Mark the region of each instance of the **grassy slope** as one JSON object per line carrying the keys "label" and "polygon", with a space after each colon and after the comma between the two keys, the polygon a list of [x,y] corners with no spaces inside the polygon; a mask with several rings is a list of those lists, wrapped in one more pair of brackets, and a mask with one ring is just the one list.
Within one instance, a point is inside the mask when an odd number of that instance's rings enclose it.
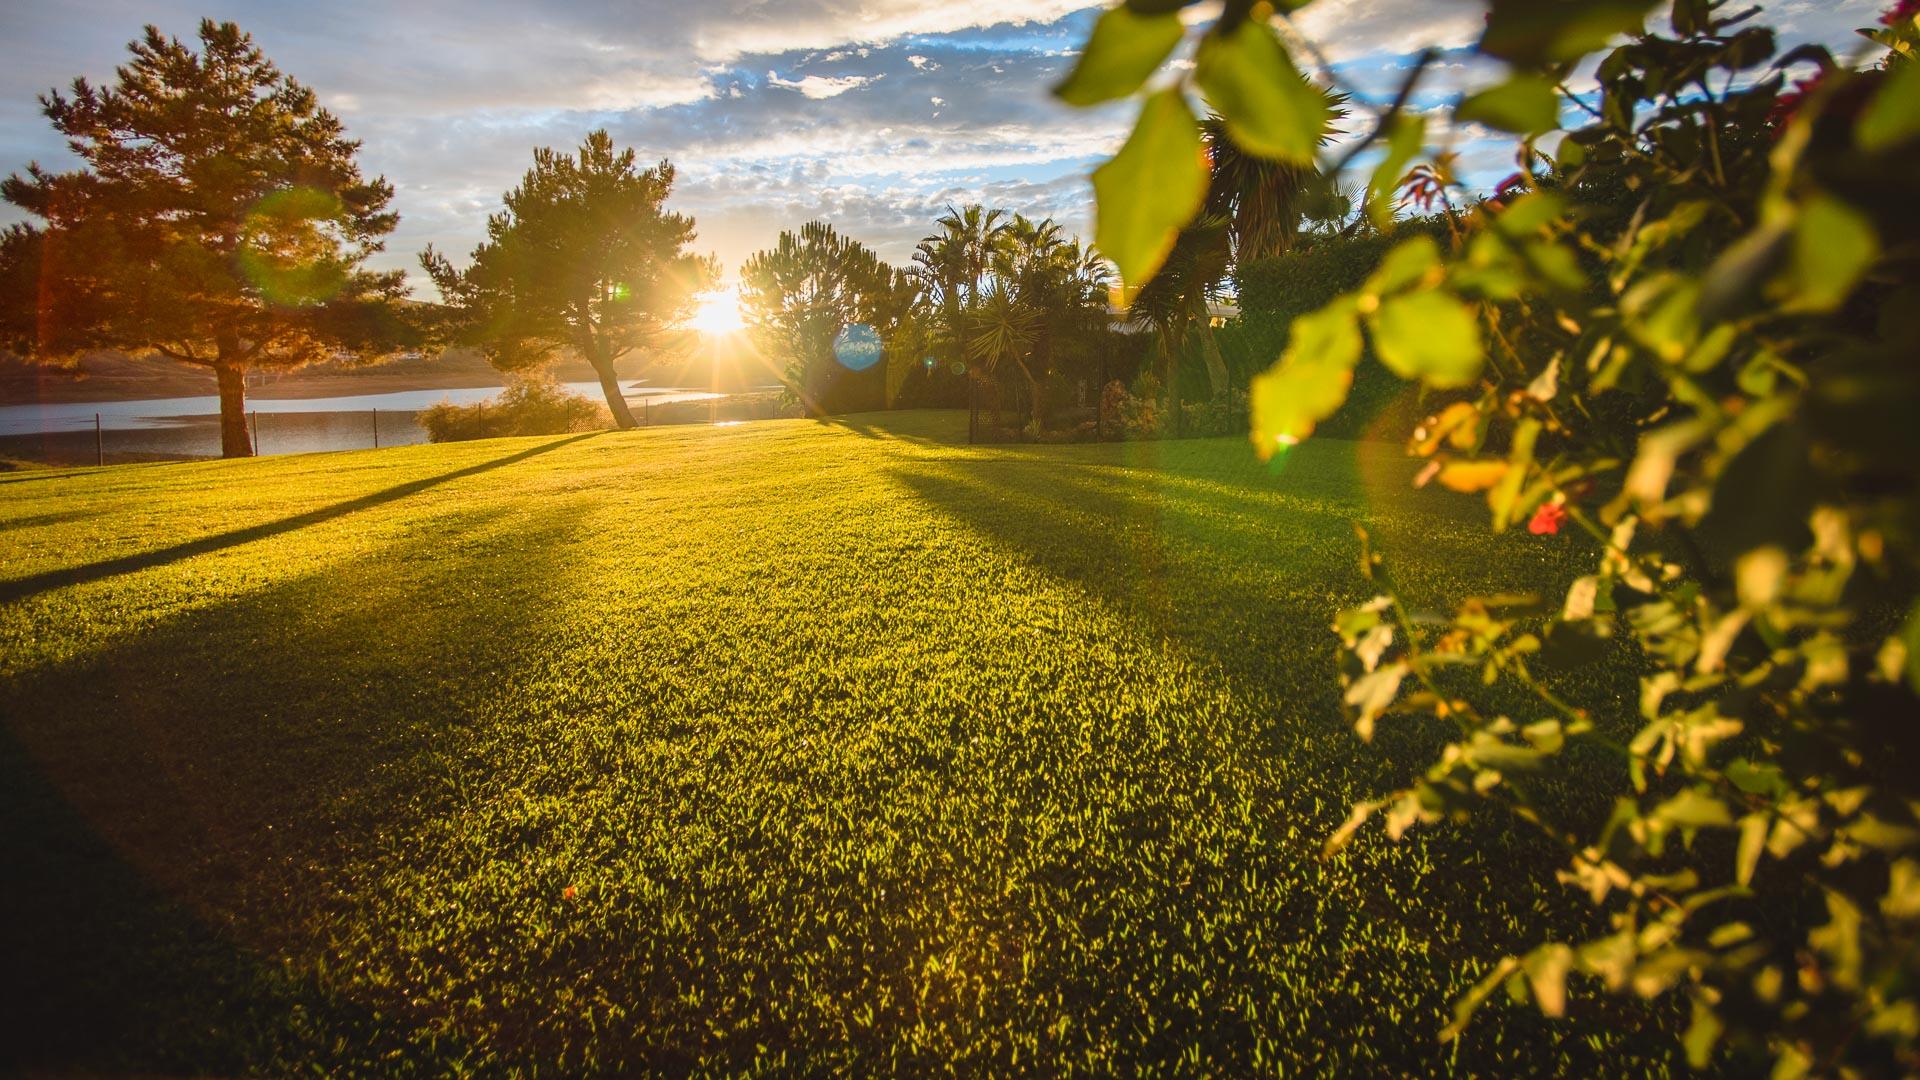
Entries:
{"label": "grassy slope", "polygon": [[[1330,863],[1316,853],[1351,801],[1388,783],[1427,748],[1397,730],[1365,749],[1340,722],[1330,612],[1360,596],[1352,522],[1369,522],[1415,593],[1488,587],[1495,557],[1530,574],[1568,565],[1570,545],[1517,536],[1493,542],[1465,499],[1407,491],[1407,467],[1386,449],[1309,443],[1280,472],[1259,467],[1238,440],[1065,448],[965,448],[954,414],[907,414],[830,424],[795,421],[260,460],[0,476],[0,866],[0,954],[9,955],[6,1051],[43,1064],[215,1070],[498,1067],[841,1068],[855,1072],[1149,1067],[1382,1070],[1440,1061],[1432,1036],[1474,965],[1579,914],[1563,891],[1522,884],[1511,837],[1438,833],[1395,847],[1374,835]],[[1589,1000],[1567,1024],[1498,1009],[1472,1031],[1459,1065],[1639,1071],[1633,1055],[1666,1045]]]}

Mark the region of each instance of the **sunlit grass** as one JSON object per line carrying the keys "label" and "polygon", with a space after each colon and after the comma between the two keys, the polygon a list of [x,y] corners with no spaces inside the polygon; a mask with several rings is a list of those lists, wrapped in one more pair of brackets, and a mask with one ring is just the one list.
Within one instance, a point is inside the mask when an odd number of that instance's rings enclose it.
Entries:
{"label": "sunlit grass", "polygon": [[[1412,595],[1458,594],[1534,568],[1563,570],[1578,554],[1531,537],[1492,542],[1465,498],[1407,491],[1408,468],[1390,448],[1308,441],[1271,471],[1239,439],[1119,446],[966,448],[963,414],[902,414],[408,448],[377,453],[0,475],[0,866],[0,950],[23,987],[9,1052],[37,1065],[207,1072],[694,1069],[851,1072],[1424,1071],[1450,999],[1485,959],[1581,918],[1578,902],[1509,866],[1524,838],[1436,834],[1398,847],[1370,837],[1330,863],[1317,853],[1352,801],[1387,785],[1431,746],[1429,736],[1391,729],[1367,749],[1340,722],[1330,612],[1362,595],[1353,522],[1373,528]],[[1459,1053],[1479,1071],[1641,1071],[1665,1043],[1583,998],[1571,1023],[1490,1012]]]}

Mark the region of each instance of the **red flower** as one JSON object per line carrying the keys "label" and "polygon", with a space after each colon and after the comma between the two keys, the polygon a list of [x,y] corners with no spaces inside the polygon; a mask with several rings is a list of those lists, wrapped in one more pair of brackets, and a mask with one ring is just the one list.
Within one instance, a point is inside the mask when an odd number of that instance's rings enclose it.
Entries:
{"label": "red flower", "polygon": [[1776,129],[1783,128],[1794,117],[1810,95],[1816,91],[1826,76],[1826,72],[1822,71],[1809,78],[1796,81],[1792,89],[1778,95],[1768,117],[1769,126]]}
{"label": "red flower", "polygon": [[1549,502],[1541,505],[1535,512],[1528,524],[1528,531],[1535,535],[1543,535],[1558,534],[1568,515],[1564,507],[1559,504]]}
{"label": "red flower", "polygon": [[1891,27],[1899,25],[1920,15],[1920,0],[1901,0],[1881,17],[1880,22],[1884,25]]}
{"label": "red flower", "polygon": [[569,885],[563,889],[562,897],[569,900],[575,899],[577,895],[577,889],[573,886]]}

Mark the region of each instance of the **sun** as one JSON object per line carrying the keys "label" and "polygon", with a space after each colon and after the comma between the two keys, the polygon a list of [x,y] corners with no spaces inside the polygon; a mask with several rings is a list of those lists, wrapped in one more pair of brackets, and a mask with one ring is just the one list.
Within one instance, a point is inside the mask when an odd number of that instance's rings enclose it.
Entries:
{"label": "sun", "polygon": [[740,300],[737,288],[729,288],[701,294],[696,298],[697,305],[690,321],[691,327],[705,334],[718,336],[737,332],[744,328],[744,321],[740,309]]}

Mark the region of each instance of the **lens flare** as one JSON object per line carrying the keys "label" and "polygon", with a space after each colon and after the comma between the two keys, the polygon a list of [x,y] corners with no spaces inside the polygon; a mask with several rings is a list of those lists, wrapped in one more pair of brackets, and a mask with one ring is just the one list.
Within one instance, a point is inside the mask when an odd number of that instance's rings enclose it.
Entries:
{"label": "lens flare", "polygon": [[864,324],[853,324],[842,329],[833,342],[834,355],[842,365],[851,371],[863,371],[871,367],[881,359],[883,347],[880,337],[872,327]]}
{"label": "lens flare", "polygon": [[731,334],[742,330],[745,324],[740,308],[740,299],[736,287],[701,294],[697,299],[697,304],[689,324],[701,333],[717,336]]}

